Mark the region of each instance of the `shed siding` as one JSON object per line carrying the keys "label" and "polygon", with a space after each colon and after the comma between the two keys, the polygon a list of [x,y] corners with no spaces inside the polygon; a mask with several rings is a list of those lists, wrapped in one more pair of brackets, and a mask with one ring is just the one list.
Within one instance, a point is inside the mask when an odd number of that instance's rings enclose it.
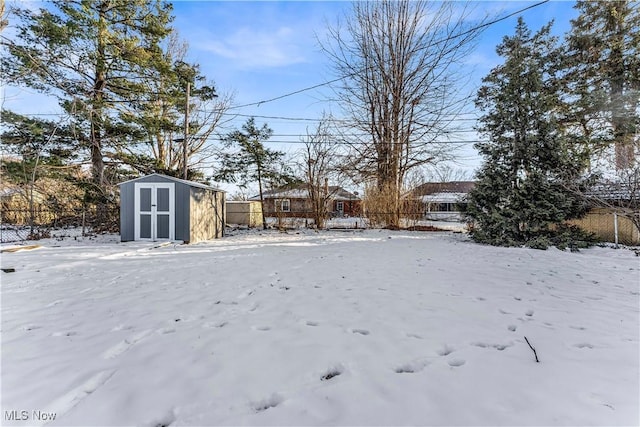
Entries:
{"label": "shed siding", "polygon": [[187,242],[191,241],[190,234],[190,186],[180,183],[176,183],[175,206],[175,239]]}
{"label": "shed siding", "polygon": [[135,186],[133,182],[120,186],[120,219],[121,241],[133,241],[135,238],[134,221],[135,209]]}
{"label": "shed siding", "polygon": [[190,227],[190,243],[222,237],[224,212],[223,209],[224,198],[221,193],[197,188],[193,187],[191,191],[190,207],[193,220]]}

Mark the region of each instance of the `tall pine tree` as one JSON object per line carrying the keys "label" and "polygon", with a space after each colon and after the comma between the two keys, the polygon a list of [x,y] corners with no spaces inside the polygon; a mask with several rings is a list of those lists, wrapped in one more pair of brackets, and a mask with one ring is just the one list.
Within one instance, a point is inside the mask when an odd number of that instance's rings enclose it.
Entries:
{"label": "tall pine tree", "polygon": [[575,7],[581,13],[572,23],[571,30],[568,34],[563,63],[568,100],[566,123],[596,158],[604,148],[614,146],[615,168],[621,170],[631,168],[639,151],[638,131],[640,124],[640,2],[629,0],[616,1],[578,1]]}
{"label": "tall pine tree", "polygon": [[581,214],[583,206],[575,190],[585,161],[573,151],[562,131],[556,116],[561,103],[557,72],[560,55],[556,39],[550,35],[551,23],[533,35],[520,17],[513,36],[504,38],[497,48],[497,53],[504,58],[504,63],[496,67],[484,79],[476,100],[476,105],[483,113],[479,130],[488,137],[489,142],[475,145],[486,160],[478,175],[477,187],[470,193],[467,215],[477,224],[471,236],[477,241],[497,245],[526,245],[545,248],[551,242],[554,226]]}
{"label": "tall pine tree", "polygon": [[171,4],[157,0],[54,0],[46,7],[35,11],[27,8],[15,10],[18,19],[17,34],[12,40],[3,40],[9,52],[2,60],[2,70],[8,82],[27,86],[58,97],[61,105],[73,118],[76,137],[88,151],[92,168],[92,185],[98,206],[98,221],[103,220],[106,214],[106,199],[109,180],[105,172],[105,158],[110,157],[109,148],[116,152],[123,142],[129,140],[136,129],[121,121],[118,114],[122,105],[135,99],[135,93],[143,92],[145,88],[140,82],[146,71],[158,69],[163,61],[160,43],[171,31]]}

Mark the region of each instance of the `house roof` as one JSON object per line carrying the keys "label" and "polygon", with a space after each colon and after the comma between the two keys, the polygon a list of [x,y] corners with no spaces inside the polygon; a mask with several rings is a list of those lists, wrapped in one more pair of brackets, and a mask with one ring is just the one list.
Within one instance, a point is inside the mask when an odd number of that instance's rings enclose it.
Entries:
{"label": "house roof", "polygon": [[589,198],[597,199],[614,202],[628,201],[638,200],[640,189],[628,182],[600,182],[591,187],[591,188],[584,193]]}
{"label": "house roof", "polygon": [[470,192],[475,186],[475,181],[451,181],[449,182],[431,182],[422,184],[416,187],[413,191],[415,196],[424,196],[439,193],[456,193],[465,194]]}
{"label": "house roof", "polygon": [[[300,184],[295,186],[269,190],[262,193],[264,198],[278,198],[301,199],[305,199],[310,198],[306,184]],[[329,186],[328,189],[332,199],[335,200],[341,200],[345,201],[352,200],[361,200],[356,194],[350,192],[339,186]],[[249,198],[248,200],[260,200],[259,194]]]}
{"label": "house roof", "polygon": [[441,192],[439,193],[434,193],[427,195],[421,196],[420,200],[424,203],[457,203],[462,201],[467,194],[467,193],[442,192]]}
{"label": "house roof", "polygon": [[215,187],[200,183],[181,179],[161,174],[155,173],[147,175],[119,183],[118,185],[122,185],[128,183],[136,182],[149,177],[155,176],[160,177],[179,183],[185,184],[194,187],[212,190],[220,192],[224,192],[225,191]]}

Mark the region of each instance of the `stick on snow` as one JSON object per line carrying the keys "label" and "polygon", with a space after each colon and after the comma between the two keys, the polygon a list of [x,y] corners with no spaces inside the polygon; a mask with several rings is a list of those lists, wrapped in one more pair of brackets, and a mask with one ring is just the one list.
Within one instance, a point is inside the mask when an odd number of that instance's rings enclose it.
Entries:
{"label": "stick on snow", "polygon": [[539,360],[535,349],[530,343],[526,336],[525,335],[525,340],[533,352],[535,357],[536,362],[539,363]]}

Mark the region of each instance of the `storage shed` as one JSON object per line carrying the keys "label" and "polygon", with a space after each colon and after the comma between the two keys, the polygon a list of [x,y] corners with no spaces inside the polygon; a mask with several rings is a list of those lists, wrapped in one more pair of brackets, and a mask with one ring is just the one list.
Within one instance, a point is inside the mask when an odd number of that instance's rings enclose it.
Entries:
{"label": "storage shed", "polygon": [[262,212],[262,206],[260,201],[226,201],[226,223],[229,224],[246,225],[251,228],[256,227],[262,227],[263,223]]}
{"label": "storage shed", "polygon": [[121,241],[148,240],[154,241],[158,240],[181,241],[189,243],[223,237],[224,232],[225,202],[225,192],[207,185],[154,173],[150,175],[120,183],[120,229]]}

